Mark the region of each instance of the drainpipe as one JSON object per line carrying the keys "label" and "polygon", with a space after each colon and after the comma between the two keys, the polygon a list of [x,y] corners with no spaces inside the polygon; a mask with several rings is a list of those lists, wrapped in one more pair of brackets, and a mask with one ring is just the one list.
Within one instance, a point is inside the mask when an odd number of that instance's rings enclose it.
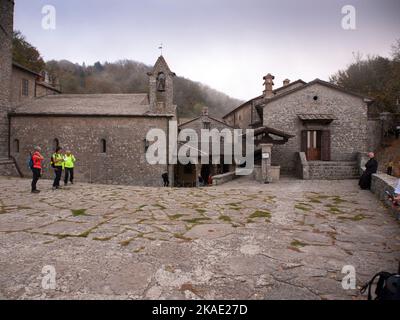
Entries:
{"label": "drainpipe", "polygon": [[11,156],[11,117],[9,113],[7,113],[8,123],[8,158],[12,157]]}
{"label": "drainpipe", "polygon": [[166,155],[167,171],[169,175],[170,185],[170,187],[173,186],[174,182],[174,171],[170,172],[169,159],[169,142],[170,144],[169,138],[170,140],[169,124],[170,118],[167,117],[166,119],[167,137],[167,141],[166,146],[167,150]]}

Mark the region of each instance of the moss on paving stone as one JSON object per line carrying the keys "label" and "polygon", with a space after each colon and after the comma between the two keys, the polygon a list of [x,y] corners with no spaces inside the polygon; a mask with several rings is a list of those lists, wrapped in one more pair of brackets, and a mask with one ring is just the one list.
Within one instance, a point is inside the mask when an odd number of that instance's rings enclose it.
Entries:
{"label": "moss on paving stone", "polygon": [[328,212],[330,212],[332,214],[337,214],[344,213],[344,211],[343,211],[339,208],[338,207],[331,204],[326,205],[327,209],[328,207]]}
{"label": "moss on paving stone", "polygon": [[197,217],[199,218],[187,219],[182,221],[193,224],[200,224],[205,221],[211,220],[210,218],[206,217]]}
{"label": "moss on paving stone", "polygon": [[207,212],[207,210],[198,208],[195,210],[199,213],[203,214],[203,213]]}
{"label": "moss on paving stone", "polygon": [[295,208],[296,209],[308,212],[312,210],[313,208],[313,207],[307,204],[303,203],[299,203],[294,206]]}
{"label": "moss on paving stone", "polygon": [[305,247],[307,244],[300,241],[296,239],[295,239],[291,242],[291,246],[299,248],[297,247]]}
{"label": "moss on paving stone", "polygon": [[190,241],[193,239],[184,236],[183,234],[179,233],[174,233],[173,236],[178,239],[186,241]]}
{"label": "moss on paving stone", "polygon": [[219,220],[221,220],[227,222],[231,222],[232,221],[230,217],[225,215],[221,215],[219,218]]}
{"label": "moss on paving stone", "polygon": [[168,209],[166,207],[158,203],[154,204],[153,206],[160,208],[162,210]]}
{"label": "moss on paving stone", "polygon": [[88,215],[86,213],[86,209],[71,209],[72,215],[75,216],[84,216]]}
{"label": "moss on paving stone", "polygon": [[249,220],[257,218],[266,218],[265,220],[266,222],[270,222],[269,220],[271,217],[271,213],[267,211],[256,210],[254,213],[249,216]]}
{"label": "moss on paving stone", "polygon": [[358,214],[358,215],[350,217],[344,216],[338,216],[337,218],[341,220],[347,220],[356,221],[360,221],[366,219],[366,216],[362,214]]}
{"label": "moss on paving stone", "polygon": [[170,218],[168,219],[175,220],[176,220],[184,216],[183,214],[174,214],[176,215],[171,215],[167,216]]}

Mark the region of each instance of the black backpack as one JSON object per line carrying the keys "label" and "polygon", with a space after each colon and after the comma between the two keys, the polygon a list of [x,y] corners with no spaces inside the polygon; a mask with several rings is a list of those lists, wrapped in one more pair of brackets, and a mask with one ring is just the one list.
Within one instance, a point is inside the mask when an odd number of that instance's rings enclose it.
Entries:
{"label": "black backpack", "polygon": [[394,274],[386,272],[380,272],[375,275],[372,279],[361,288],[360,292],[363,294],[368,287],[368,300],[372,300],[372,293],[371,295],[372,286],[376,278],[378,278],[378,280],[375,291],[376,296],[374,300],[400,300],[400,263],[399,266],[399,270],[398,274]]}

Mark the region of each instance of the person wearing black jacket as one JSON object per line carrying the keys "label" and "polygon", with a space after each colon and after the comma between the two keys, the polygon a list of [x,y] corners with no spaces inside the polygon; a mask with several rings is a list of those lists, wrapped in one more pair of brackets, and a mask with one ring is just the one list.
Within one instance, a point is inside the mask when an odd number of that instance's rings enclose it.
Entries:
{"label": "person wearing black jacket", "polygon": [[378,163],[373,152],[370,152],[368,155],[369,159],[365,166],[366,168],[359,181],[359,185],[361,189],[365,190],[369,190],[371,188],[372,174],[376,174],[378,167]]}

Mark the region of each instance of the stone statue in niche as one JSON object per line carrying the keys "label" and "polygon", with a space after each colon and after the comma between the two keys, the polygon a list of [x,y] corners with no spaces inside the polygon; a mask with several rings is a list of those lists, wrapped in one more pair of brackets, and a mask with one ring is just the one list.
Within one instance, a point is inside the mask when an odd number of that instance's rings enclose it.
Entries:
{"label": "stone statue in niche", "polygon": [[161,72],[160,72],[157,77],[157,91],[161,92],[165,91],[165,87],[166,83],[165,74]]}

